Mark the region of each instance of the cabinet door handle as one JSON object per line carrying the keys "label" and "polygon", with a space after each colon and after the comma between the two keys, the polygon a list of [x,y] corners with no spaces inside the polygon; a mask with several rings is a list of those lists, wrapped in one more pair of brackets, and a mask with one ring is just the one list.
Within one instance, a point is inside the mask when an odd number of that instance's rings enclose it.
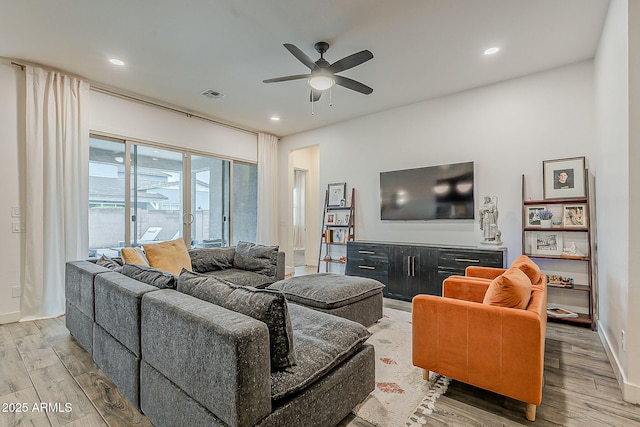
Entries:
{"label": "cabinet door handle", "polygon": [[373,255],[376,253],[372,251],[367,251],[359,250],[358,253],[361,254],[366,254]]}
{"label": "cabinet door handle", "polygon": [[375,270],[375,267],[369,266],[359,265],[358,268],[363,269],[371,270]]}
{"label": "cabinet door handle", "polygon": [[412,276],[415,277],[415,256],[412,256]]}
{"label": "cabinet door handle", "polygon": [[478,263],[481,261],[477,259],[476,259],[458,258],[453,259],[458,262],[465,262]]}
{"label": "cabinet door handle", "polygon": [[410,277],[411,275],[411,256],[407,256],[407,277]]}

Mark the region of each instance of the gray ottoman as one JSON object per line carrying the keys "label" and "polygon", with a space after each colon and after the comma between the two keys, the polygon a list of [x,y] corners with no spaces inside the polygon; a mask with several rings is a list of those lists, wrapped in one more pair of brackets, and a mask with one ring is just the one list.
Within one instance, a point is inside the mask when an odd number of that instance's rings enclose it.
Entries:
{"label": "gray ottoman", "polygon": [[284,293],[288,301],[302,305],[315,310],[331,314],[360,323],[365,326],[371,325],[382,317],[383,304],[382,289],[384,285],[378,281],[373,279],[330,273],[319,273],[285,279],[271,284],[267,289],[277,290]]}

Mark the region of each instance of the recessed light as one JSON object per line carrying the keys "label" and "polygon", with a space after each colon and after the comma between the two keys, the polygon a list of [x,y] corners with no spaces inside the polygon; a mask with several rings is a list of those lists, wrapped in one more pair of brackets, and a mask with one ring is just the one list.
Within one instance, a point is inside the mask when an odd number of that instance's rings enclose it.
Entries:
{"label": "recessed light", "polygon": [[153,150],[153,153],[157,153],[156,154],[161,152],[158,150]]}
{"label": "recessed light", "polygon": [[153,161],[158,161],[158,158],[152,158]]}
{"label": "recessed light", "polygon": [[272,120],[270,121],[279,121],[281,120],[280,117],[274,116],[273,115],[270,119]]}
{"label": "recessed light", "polygon": [[493,47],[485,50],[484,53],[486,55],[492,55],[497,53],[500,49],[497,47]]}
{"label": "recessed light", "polygon": [[114,65],[120,66],[124,66],[125,65],[124,61],[121,60],[116,58],[110,58],[109,61],[111,63]]}

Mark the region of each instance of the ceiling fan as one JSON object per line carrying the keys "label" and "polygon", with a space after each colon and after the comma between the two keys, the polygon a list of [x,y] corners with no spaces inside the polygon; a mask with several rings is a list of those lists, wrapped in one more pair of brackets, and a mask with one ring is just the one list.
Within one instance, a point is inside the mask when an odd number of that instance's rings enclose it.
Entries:
{"label": "ceiling fan", "polygon": [[301,62],[310,69],[311,73],[286,76],[263,80],[264,83],[270,83],[302,79],[308,79],[308,82],[311,87],[310,102],[314,102],[319,100],[323,91],[330,88],[336,84],[355,91],[367,95],[373,92],[372,88],[364,84],[349,78],[335,74],[357,66],[373,58],[373,54],[368,50],[364,50],[345,57],[331,64],[323,57],[324,53],[329,49],[329,43],[325,42],[318,42],[313,46],[319,54],[320,52],[320,58],[315,62],[308,56],[293,44],[284,43],[284,47]]}

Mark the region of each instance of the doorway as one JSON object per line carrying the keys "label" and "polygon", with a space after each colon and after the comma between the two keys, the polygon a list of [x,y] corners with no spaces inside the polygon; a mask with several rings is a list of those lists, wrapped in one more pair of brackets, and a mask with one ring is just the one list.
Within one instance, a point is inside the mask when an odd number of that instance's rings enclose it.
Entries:
{"label": "doorway", "polygon": [[322,210],[319,191],[319,163],[320,153],[319,146],[315,145],[293,150],[289,154],[288,179],[288,214],[286,248],[288,262],[286,274],[299,275],[308,274],[317,271],[318,255],[318,250],[320,243],[321,225],[320,220]]}
{"label": "doorway", "polygon": [[306,235],[306,208],[307,182],[308,171],[300,169],[294,169],[293,202],[293,214],[294,266],[300,267],[305,265]]}

